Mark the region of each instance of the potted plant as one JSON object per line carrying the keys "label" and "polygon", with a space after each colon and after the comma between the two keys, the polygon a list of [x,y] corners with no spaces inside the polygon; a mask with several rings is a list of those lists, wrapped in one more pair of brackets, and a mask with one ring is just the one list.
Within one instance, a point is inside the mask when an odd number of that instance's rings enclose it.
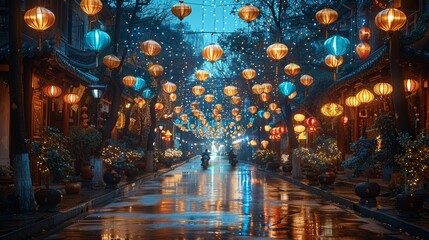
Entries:
{"label": "potted plant", "polygon": [[408,133],[399,133],[398,140],[399,144],[402,148],[401,153],[395,155],[395,163],[400,167],[402,176],[404,180],[403,192],[396,196],[396,206],[401,210],[401,214],[409,216],[413,216],[418,215],[418,212],[422,207],[427,194],[422,188],[422,179],[424,179],[426,171],[429,167],[429,137],[425,136],[423,132],[422,132],[413,140]]}
{"label": "potted plant", "polygon": [[337,171],[342,159],[342,154],[338,147],[336,140],[333,138],[329,138],[319,137],[314,143],[314,150],[312,154],[312,157],[315,163],[315,166],[319,173],[318,178],[319,182],[324,189],[329,189],[329,185],[332,185],[335,181]]}
{"label": "potted plant", "polygon": [[361,175],[366,175],[367,181],[356,184],[355,188],[355,192],[360,198],[359,203],[371,207],[375,207],[377,203],[376,198],[380,192],[380,187],[377,183],[373,182],[369,182],[369,178],[376,165],[376,161],[374,159],[374,153],[376,145],[374,139],[370,139],[365,136],[362,136],[355,142],[351,144],[351,150],[353,153],[351,157],[343,162],[342,166],[346,168],[354,168],[354,177],[357,177]]}
{"label": "potted plant", "polygon": [[292,155],[295,157],[299,157],[302,168],[305,174],[306,178],[309,182],[309,185],[317,185],[318,183],[318,176],[319,174],[317,166],[316,168],[316,163],[314,158],[313,157],[313,150],[310,148],[301,147],[293,149]]}
{"label": "potted plant", "polygon": [[139,171],[135,164],[136,162],[140,162],[143,157],[143,150],[139,149],[128,150],[125,155],[127,160],[123,165],[122,167],[125,171],[125,175],[127,176],[127,181],[130,182],[134,181],[138,175]]}
{"label": "potted plant", "polygon": [[290,173],[292,171],[292,167],[289,159],[289,154],[282,154],[281,157],[281,166],[284,173]]}
{"label": "potted plant", "polygon": [[120,182],[121,178],[119,171],[122,170],[124,165],[127,161],[126,155],[124,151],[126,148],[124,145],[114,140],[110,139],[106,141],[107,146],[103,148],[101,156],[103,160],[106,169],[103,175],[103,179],[106,184],[106,189],[113,189],[117,188],[117,184]]}

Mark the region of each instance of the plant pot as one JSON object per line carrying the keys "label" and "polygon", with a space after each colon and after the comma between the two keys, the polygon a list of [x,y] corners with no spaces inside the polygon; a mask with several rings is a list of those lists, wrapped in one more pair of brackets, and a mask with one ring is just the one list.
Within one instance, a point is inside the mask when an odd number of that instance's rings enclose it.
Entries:
{"label": "plant pot", "polygon": [[65,185],[65,190],[67,194],[78,194],[80,192],[81,188],[81,187],[80,183],[74,182],[67,182]]}
{"label": "plant pot", "polygon": [[35,194],[35,200],[39,207],[39,211],[43,212],[46,211],[57,211],[56,207],[61,201],[63,197],[60,191],[56,189],[39,189]]}
{"label": "plant pot", "polygon": [[117,184],[121,181],[121,177],[118,173],[111,171],[106,171],[103,175],[103,179],[106,184],[106,189],[115,189],[117,188]]}
{"label": "plant pot", "polygon": [[397,195],[395,199],[396,201],[396,207],[400,210],[400,214],[399,215],[403,217],[417,217],[419,216],[418,212],[423,206],[424,200],[421,196],[406,193],[402,193]]}
{"label": "plant pot", "polygon": [[318,185],[318,172],[316,171],[309,171],[307,172],[306,173],[306,179],[310,182],[307,184],[312,185]]}
{"label": "plant pot", "polygon": [[127,169],[125,170],[125,174],[127,177],[127,181],[130,182],[131,182],[135,181],[137,176],[138,176],[139,170],[136,168],[129,168],[131,169]]}
{"label": "plant pot", "polygon": [[285,173],[291,173],[292,171],[292,166],[290,165],[282,165],[282,171]]}
{"label": "plant pot", "polygon": [[326,172],[319,175],[318,176],[318,180],[320,184],[322,189],[329,190],[331,185],[335,182],[336,174],[332,172]]}
{"label": "plant pot", "polygon": [[93,167],[90,165],[83,165],[82,167],[81,165],[80,176],[82,180],[82,187],[85,188],[91,188],[92,186],[92,180],[94,175],[93,171]]}
{"label": "plant pot", "polygon": [[363,205],[365,205],[369,207],[376,207],[377,203],[376,198],[380,193],[380,187],[377,183],[371,182],[362,182],[357,184],[356,183],[355,190],[356,195],[360,197],[360,199],[359,203]]}

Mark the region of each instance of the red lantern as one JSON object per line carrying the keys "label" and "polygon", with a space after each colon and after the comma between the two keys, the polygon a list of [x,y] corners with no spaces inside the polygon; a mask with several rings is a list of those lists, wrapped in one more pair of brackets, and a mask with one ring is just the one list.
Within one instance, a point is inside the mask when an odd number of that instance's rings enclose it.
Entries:
{"label": "red lantern", "polygon": [[347,124],[349,120],[347,116],[342,116],[340,120],[343,124],[344,125],[346,125]]}
{"label": "red lantern", "polygon": [[318,123],[316,118],[314,117],[310,117],[305,120],[305,124],[309,127],[313,127],[317,126],[317,122]]}
{"label": "red lantern", "polygon": [[371,46],[367,43],[362,42],[356,46],[355,50],[360,59],[362,60],[366,59],[369,55],[371,50]]}

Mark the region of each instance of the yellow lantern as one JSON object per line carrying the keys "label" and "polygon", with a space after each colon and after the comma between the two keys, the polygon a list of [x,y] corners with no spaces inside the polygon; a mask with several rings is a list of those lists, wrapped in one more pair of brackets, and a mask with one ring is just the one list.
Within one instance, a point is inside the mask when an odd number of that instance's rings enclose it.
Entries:
{"label": "yellow lantern", "polygon": [[249,5],[251,4],[246,4],[245,6],[239,9],[238,14],[239,17],[244,20],[248,23],[252,22],[254,20],[259,16],[260,12],[259,8]]}
{"label": "yellow lantern", "polygon": [[335,117],[340,116],[343,112],[343,108],[340,104],[334,103],[327,103],[321,107],[321,113],[326,116],[329,117]]}
{"label": "yellow lantern", "polygon": [[163,109],[164,107],[165,106],[161,103],[156,103],[155,106],[155,110],[159,111]]}
{"label": "yellow lantern", "polygon": [[253,69],[244,69],[242,72],[242,77],[247,80],[250,81],[256,76],[256,71]]}
{"label": "yellow lantern", "polygon": [[303,114],[295,114],[293,118],[294,118],[295,121],[300,122],[305,120],[305,115]]}
{"label": "yellow lantern", "polygon": [[383,96],[391,94],[393,92],[393,88],[391,84],[385,82],[381,82],[374,85],[373,89],[374,93],[380,96]]}
{"label": "yellow lantern", "polygon": [[123,129],[125,126],[125,114],[120,112],[118,112],[118,118],[116,123],[115,126],[118,129]]}
{"label": "yellow lantern", "polygon": [[332,9],[328,8],[324,8],[316,13],[316,20],[323,25],[327,26],[336,21],[338,17],[338,12]]}
{"label": "yellow lantern", "polygon": [[197,70],[195,74],[195,77],[201,82],[203,82],[208,79],[209,75],[209,72],[208,72],[204,70]]}
{"label": "yellow lantern", "polygon": [[152,57],[158,55],[161,51],[162,49],[160,44],[153,40],[148,40],[143,42],[142,42],[140,46],[142,52],[147,56]]}
{"label": "yellow lantern", "polygon": [[179,0],[179,3],[174,5],[171,9],[172,13],[181,21],[182,20],[186,17],[191,14],[192,10],[191,6],[185,4],[183,0]]}
{"label": "yellow lantern", "polygon": [[137,104],[140,109],[143,108],[146,103],[146,101],[142,98],[138,98]]}
{"label": "yellow lantern", "polygon": [[232,115],[234,116],[238,115],[239,111],[239,109],[237,108],[233,108],[231,111]]}
{"label": "yellow lantern", "polygon": [[182,112],[182,107],[181,106],[178,106],[174,107],[174,111],[177,115],[178,114]]}
{"label": "yellow lantern", "polygon": [[264,88],[263,86],[259,84],[256,84],[252,86],[252,92],[259,95],[259,94],[263,93],[264,89]]}
{"label": "yellow lantern", "polygon": [[149,74],[154,77],[158,77],[162,75],[164,71],[164,68],[159,64],[155,64],[151,65],[148,69]]}
{"label": "yellow lantern", "polygon": [[175,84],[171,82],[168,81],[162,85],[162,88],[164,92],[169,94],[175,92],[177,88],[176,84]]}
{"label": "yellow lantern", "polygon": [[301,69],[300,66],[294,63],[291,63],[287,65],[284,68],[284,72],[288,75],[292,77],[294,77],[298,74],[299,74]]}
{"label": "yellow lantern", "polygon": [[120,66],[120,62],[121,62],[119,58],[113,54],[110,54],[103,57],[103,64],[108,68],[111,70],[116,68]]}
{"label": "yellow lantern", "polygon": [[325,64],[330,67],[333,68],[335,68],[343,64],[343,57],[341,56],[337,56],[339,57],[330,54],[325,57]]}
{"label": "yellow lantern", "polygon": [[301,76],[300,79],[301,84],[307,87],[308,87],[313,84],[314,80],[314,78],[312,76],[305,74]]}
{"label": "yellow lantern", "polygon": [[249,145],[253,146],[257,146],[257,141],[255,140],[251,140],[249,143]]}
{"label": "yellow lantern", "polygon": [[267,54],[272,60],[277,61],[281,60],[283,58],[287,55],[288,51],[288,47],[285,45],[281,43],[276,42],[268,47],[266,51]]}
{"label": "yellow lantern", "polygon": [[216,104],[215,107],[216,110],[221,111],[223,108],[221,104]]}
{"label": "yellow lantern", "polygon": [[248,109],[251,114],[255,114],[257,111],[257,107],[253,106],[250,106]]}
{"label": "yellow lantern", "polygon": [[262,86],[264,90],[262,91],[265,93],[270,93],[273,89],[272,85],[269,83],[263,83]]}
{"label": "yellow lantern", "polygon": [[295,91],[289,95],[288,98],[291,99],[295,98],[297,96],[297,92]]}
{"label": "yellow lantern", "polygon": [[53,12],[52,12],[48,9],[40,6],[36,6],[36,7],[30,9],[25,12],[24,16],[24,20],[29,27],[36,30],[37,31],[41,32],[46,30],[52,26],[55,22],[55,16]]}
{"label": "yellow lantern", "polygon": [[271,126],[269,125],[265,125],[264,128],[265,131],[268,132],[271,130]]}
{"label": "yellow lantern", "polygon": [[238,92],[238,91],[237,87],[233,86],[226,86],[224,89],[224,94],[227,96],[231,97],[237,94]]}
{"label": "yellow lantern", "polygon": [[359,31],[359,39],[362,41],[367,41],[369,40],[371,36],[371,32],[370,28],[366,27],[361,27]]}
{"label": "yellow lantern", "polygon": [[204,100],[208,103],[209,103],[213,102],[215,97],[214,96],[213,94],[207,94],[204,96]]}
{"label": "yellow lantern", "polygon": [[240,97],[236,96],[232,96],[231,98],[231,102],[232,104],[236,104],[240,103],[241,99]]}
{"label": "yellow lantern", "polygon": [[301,133],[305,131],[306,129],[307,128],[303,125],[297,125],[295,126],[294,127],[294,131],[297,133]]}
{"label": "yellow lantern", "polygon": [[277,108],[277,104],[275,103],[271,103],[269,104],[269,108],[272,112],[273,111]]}
{"label": "yellow lantern", "polygon": [[205,88],[204,87],[200,85],[197,85],[193,87],[192,90],[193,94],[196,96],[200,96],[205,92]]}
{"label": "yellow lantern", "polygon": [[264,112],[263,114],[263,118],[268,119],[269,119],[271,115],[270,112]]}
{"label": "yellow lantern", "polygon": [[53,98],[60,96],[62,92],[61,88],[57,86],[53,85],[48,85],[43,88],[43,93],[47,96]]}
{"label": "yellow lantern", "polygon": [[175,93],[171,93],[169,96],[169,100],[172,102],[175,102],[177,99],[177,95]]}
{"label": "yellow lantern", "polygon": [[222,120],[222,118],[221,114],[217,114],[215,117],[215,120],[218,121]]}
{"label": "yellow lantern", "polygon": [[235,119],[237,122],[241,121],[242,117],[241,115],[237,115],[236,117],[235,115]]}
{"label": "yellow lantern", "polygon": [[132,87],[136,82],[137,80],[135,79],[137,78],[131,75],[126,75],[128,76],[123,77],[122,81],[124,85],[128,87]]}
{"label": "yellow lantern", "polygon": [[264,141],[261,141],[261,144],[264,149],[266,149],[269,144],[270,143],[266,140],[262,140]]}
{"label": "yellow lantern", "polygon": [[360,105],[362,103],[354,96],[349,96],[351,97],[347,97],[345,101],[345,104],[350,107],[356,107]]}
{"label": "yellow lantern", "polygon": [[64,102],[68,103],[69,104],[75,104],[79,102],[80,98],[77,94],[65,94],[63,98]]}
{"label": "yellow lantern", "polygon": [[387,32],[396,31],[400,29],[406,24],[407,18],[405,14],[401,11],[397,9],[393,8],[388,8],[381,11],[376,15],[375,20],[375,25],[382,30]]}
{"label": "yellow lantern", "polygon": [[410,93],[414,92],[418,90],[420,85],[418,81],[413,79],[406,79],[405,81],[404,79],[404,83],[405,91],[409,93]]}
{"label": "yellow lantern", "polygon": [[366,59],[369,55],[371,51],[371,46],[367,43],[362,42],[356,46],[355,50],[359,58],[362,60]]}
{"label": "yellow lantern", "polygon": [[374,99],[374,94],[370,92],[370,91],[366,89],[363,89],[356,94],[356,98],[362,103],[369,103],[373,101]]}
{"label": "yellow lantern", "polygon": [[282,110],[281,112],[281,108],[276,108],[274,111],[274,113],[279,114],[281,114]]}
{"label": "yellow lantern", "polygon": [[82,0],[80,4],[81,9],[89,16],[93,16],[99,13],[102,9],[103,5],[101,1],[99,0]]}
{"label": "yellow lantern", "polygon": [[202,49],[202,54],[203,58],[204,58],[210,62],[214,63],[216,61],[221,58],[223,54],[223,50],[222,49],[219,45],[212,43]]}
{"label": "yellow lantern", "polygon": [[187,121],[188,119],[188,118],[187,114],[182,114],[181,117],[182,121]]}
{"label": "yellow lantern", "polygon": [[259,96],[259,97],[262,102],[266,102],[269,101],[270,97],[270,95],[266,93],[261,93]]}
{"label": "yellow lantern", "polygon": [[192,109],[195,109],[193,110],[197,109],[199,104],[196,102],[192,102],[190,105]]}

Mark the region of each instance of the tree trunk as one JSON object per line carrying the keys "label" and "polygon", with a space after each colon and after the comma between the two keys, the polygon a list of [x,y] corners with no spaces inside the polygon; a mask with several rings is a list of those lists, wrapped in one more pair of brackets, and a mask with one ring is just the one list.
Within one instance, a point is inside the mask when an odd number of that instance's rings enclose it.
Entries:
{"label": "tree trunk", "polygon": [[10,63],[10,75],[9,79],[11,104],[12,109],[11,114],[13,127],[12,128],[12,152],[15,170],[15,188],[16,194],[19,198],[19,202],[20,210],[27,211],[33,211],[35,207],[34,204],[34,194],[31,180],[29,158],[26,146],[25,139],[27,140],[25,124],[24,97],[23,90],[22,69],[22,17],[20,1],[9,1],[10,7],[9,15],[10,21],[9,27]]}
{"label": "tree trunk", "polygon": [[152,172],[154,170],[153,166],[153,162],[154,156],[153,157],[154,151],[154,144],[156,137],[155,129],[156,127],[156,114],[155,105],[157,101],[157,95],[156,95],[151,98],[150,105],[150,127],[147,144],[147,164],[146,169],[148,172]]}
{"label": "tree trunk", "polygon": [[299,144],[295,134],[293,126],[292,115],[291,106],[287,99],[286,98],[286,102],[284,105],[285,120],[288,131],[289,144],[290,150],[289,155],[292,162],[292,177],[295,178],[302,178],[302,172],[300,164],[300,160],[299,156],[294,156],[293,154],[293,150],[299,147]]}

